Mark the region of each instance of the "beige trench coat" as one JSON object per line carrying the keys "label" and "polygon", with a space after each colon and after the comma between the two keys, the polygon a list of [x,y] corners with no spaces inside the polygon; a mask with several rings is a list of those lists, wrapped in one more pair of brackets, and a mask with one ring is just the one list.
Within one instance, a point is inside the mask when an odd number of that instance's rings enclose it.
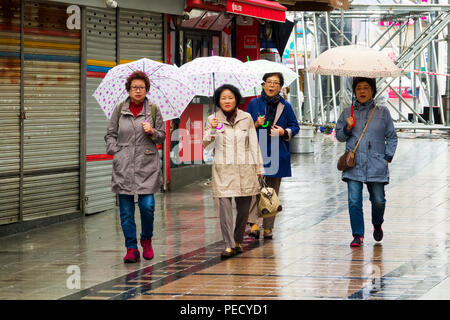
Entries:
{"label": "beige trench coat", "polygon": [[[160,157],[156,145],[164,142],[165,138],[164,122],[160,111],[158,107],[156,109],[155,123],[153,123],[151,112],[151,104],[146,97],[141,113],[135,119],[129,108],[130,100],[129,97],[123,105],[120,118],[118,123],[118,107],[116,107],[112,115],[107,129],[107,133],[104,138],[106,143],[106,152],[110,155],[114,155],[112,174],[112,192],[131,195],[136,194],[153,194],[159,190],[163,182]],[[141,123],[147,120],[155,130],[153,135],[146,134]]]}
{"label": "beige trench coat", "polygon": [[259,194],[260,190],[257,174],[263,174],[264,172],[262,157],[253,120],[250,114],[238,109],[236,118],[233,126],[228,122],[222,110],[217,111],[216,116],[223,127],[220,131],[210,127],[214,115],[209,116],[206,127],[204,131],[203,146],[207,149],[213,149],[214,156],[212,167],[212,179],[213,197],[230,197],[249,196]]}

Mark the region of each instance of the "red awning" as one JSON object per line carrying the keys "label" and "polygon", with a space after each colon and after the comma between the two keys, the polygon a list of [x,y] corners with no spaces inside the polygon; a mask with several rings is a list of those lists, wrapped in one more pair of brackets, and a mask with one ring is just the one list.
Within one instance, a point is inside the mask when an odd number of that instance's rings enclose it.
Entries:
{"label": "red awning", "polygon": [[286,18],[285,13],[287,9],[283,6],[276,2],[265,0],[227,0],[227,4],[226,9],[227,12],[246,16],[262,19],[280,22],[284,23]]}

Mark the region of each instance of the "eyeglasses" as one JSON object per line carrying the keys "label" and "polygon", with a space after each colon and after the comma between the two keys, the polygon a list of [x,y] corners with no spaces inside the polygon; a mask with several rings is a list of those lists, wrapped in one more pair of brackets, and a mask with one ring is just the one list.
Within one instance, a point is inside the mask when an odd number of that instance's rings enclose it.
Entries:
{"label": "eyeglasses", "polygon": [[131,88],[133,91],[137,91],[141,90],[142,91],[146,89],[146,87],[142,86],[131,86]]}
{"label": "eyeglasses", "polygon": [[275,86],[280,85],[280,82],[274,81],[266,81],[265,83],[270,86],[272,85]]}

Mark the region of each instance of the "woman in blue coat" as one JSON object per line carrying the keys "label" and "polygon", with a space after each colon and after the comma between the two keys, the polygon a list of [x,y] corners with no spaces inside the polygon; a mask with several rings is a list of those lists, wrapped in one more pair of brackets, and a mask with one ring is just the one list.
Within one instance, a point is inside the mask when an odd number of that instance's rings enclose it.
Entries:
{"label": "woman in blue coat", "polygon": [[[263,82],[261,96],[251,100],[246,110],[252,117],[255,122],[255,127],[257,128],[258,138],[262,153],[265,173],[264,174],[267,185],[275,189],[276,193],[279,194],[280,185],[282,177],[291,177],[291,169],[289,145],[289,140],[299,132],[299,127],[298,122],[291,105],[279,95],[284,83],[284,79],[282,73],[268,73],[263,76]],[[259,227],[257,222],[258,218],[256,214],[256,200],[254,197],[250,213],[249,222],[252,226],[250,235],[259,238]],[[272,239],[273,234],[272,231],[274,225],[275,217],[272,217],[263,219],[264,239]]]}
{"label": "woman in blue coat", "polygon": [[368,189],[372,206],[372,223],[374,228],[373,236],[376,241],[381,241],[383,237],[382,223],[384,222],[384,216],[386,200],[384,188],[389,182],[389,175],[388,164],[392,161],[397,145],[397,136],[389,110],[385,106],[375,105],[373,98],[376,93],[376,83],[375,79],[357,77],[353,79],[352,89],[356,99],[353,105],[343,110],[336,125],[336,138],[342,142],[346,142],[346,151],[353,150],[373,109],[374,113],[356,152],[356,163],[354,167],[346,170],[342,173],[342,180],[347,182],[348,194],[348,204],[353,238],[350,247],[360,247],[364,238],[364,223],[362,201],[362,191],[364,182]]}

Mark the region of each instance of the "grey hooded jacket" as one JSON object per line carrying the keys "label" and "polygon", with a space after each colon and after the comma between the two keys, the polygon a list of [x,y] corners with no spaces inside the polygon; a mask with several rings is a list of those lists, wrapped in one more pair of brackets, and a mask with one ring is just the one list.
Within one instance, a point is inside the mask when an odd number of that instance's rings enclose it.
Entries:
{"label": "grey hooded jacket", "polygon": [[[396,131],[389,110],[384,106],[377,104],[376,109],[356,152],[356,163],[354,167],[343,172],[342,175],[342,180],[346,181],[348,179],[363,182],[374,182],[389,183],[389,174],[388,165],[386,161],[391,162],[393,158],[398,142]],[[346,142],[346,151],[353,150],[357,142],[372,111],[373,105],[373,99],[365,104],[356,103],[354,107],[354,116],[356,120],[356,125],[349,133],[347,129],[346,119],[351,115],[351,107],[345,108],[341,114],[336,125],[336,138],[342,142]]]}

